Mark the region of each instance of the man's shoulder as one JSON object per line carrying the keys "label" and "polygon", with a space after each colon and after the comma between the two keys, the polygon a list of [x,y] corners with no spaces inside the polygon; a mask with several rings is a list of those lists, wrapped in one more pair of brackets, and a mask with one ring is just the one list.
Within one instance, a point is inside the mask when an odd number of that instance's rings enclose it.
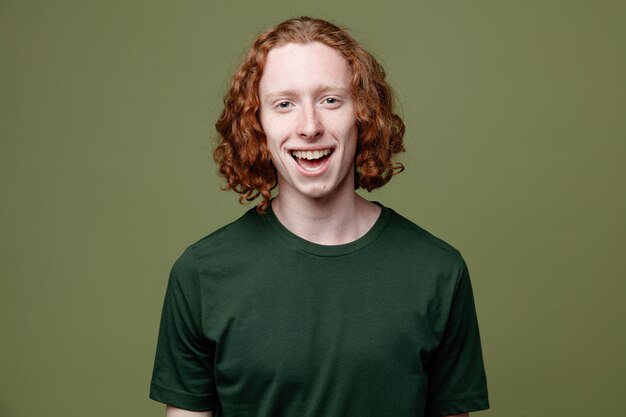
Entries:
{"label": "man's shoulder", "polygon": [[439,237],[407,218],[393,210],[389,209],[391,213],[387,230],[387,238],[391,240],[404,251],[414,256],[424,257],[428,258],[432,261],[439,261],[447,263],[462,263],[463,261],[459,250],[446,241]]}
{"label": "man's shoulder", "polygon": [[196,258],[200,259],[207,256],[213,257],[222,254],[226,254],[241,253],[256,245],[267,235],[266,230],[266,224],[261,215],[253,208],[244,213],[241,217],[230,223],[223,226],[198,240],[189,246],[188,251],[192,251]]}

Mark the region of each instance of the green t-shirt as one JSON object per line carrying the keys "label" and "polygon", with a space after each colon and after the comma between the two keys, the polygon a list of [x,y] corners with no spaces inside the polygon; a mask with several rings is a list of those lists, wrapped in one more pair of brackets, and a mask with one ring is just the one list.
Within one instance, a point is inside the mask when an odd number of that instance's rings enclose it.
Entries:
{"label": "green t-shirt", "polygon": [[215,409],[215,416],[236,417],[365,417],[434,417],[486,409],[488,404],[485,374],[472,291],[467,268],[459,252],[385,206],[378,220],[362,238],[347,244],[332,246],[318,245],[295,236],[282,225],[270,209],[264,216],[251,209],[241,218],[191,245],[174,264],[165,296],[150,394],[150,398],[176,407],[196,411]]}

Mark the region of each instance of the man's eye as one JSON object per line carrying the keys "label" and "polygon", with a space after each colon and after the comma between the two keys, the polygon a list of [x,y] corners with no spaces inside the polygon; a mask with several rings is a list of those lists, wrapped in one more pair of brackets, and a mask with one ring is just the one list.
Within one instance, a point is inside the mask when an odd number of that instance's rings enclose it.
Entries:
{"label": "man's eye", "polygon": [[277,106],[281,109],[288,109],[291,104],[290,102],[286,101],[281,101],[283,102],[279,102]]}
{"label": "man's eye", "polygon": [[326,104],[335,104],[339,101],[335,98],[333,97],[329,97],[324,100]]}

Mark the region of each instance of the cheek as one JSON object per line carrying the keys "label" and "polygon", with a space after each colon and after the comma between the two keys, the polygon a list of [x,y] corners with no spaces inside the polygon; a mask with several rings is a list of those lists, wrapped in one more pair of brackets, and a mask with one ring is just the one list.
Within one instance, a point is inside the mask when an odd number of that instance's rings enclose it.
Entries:
{"label": "cheek", "polygon": [[262,123],[262,127],[265,135],[265,141],[267,149],[273,162],[280,165],[280,161],[282,156],[281,147],[285,140],[285,131],[284,127],[280,124],[278,124],[271,120],[266,120],[265,123]]}
{"label": "cheek", "polygon": [[262,129],[265,136],[265,140],[267,147],[271,149],[275,146],[276,138],[276,131],[275,126],[271,123],[266,122],[268,121],[262,121],[261,124]]}
{"label": "cheek", "polygon": [[289,120],[286,118],[278,118],[269,116],[267,117],[260,117],[261,127],[262,127],[268,141],[279,141],[285,137],[289,131]]}
{"label": "cheek", "polygon": [[356,133],[358,129],[357,124],[357,120],[351,112],[345,112],[347,113],[339,116],[332,115],[324,120],[323,121],[326,129],[336,133],[342,137],[352,136],[356,137]]}
{"label": "cheek", "polygon": [[358,131],[358,127],[355,120],[353,120],[346,126],[344,126],[344,131],[343,136],[347,143],[348,148],[356,150],[357,145]]}

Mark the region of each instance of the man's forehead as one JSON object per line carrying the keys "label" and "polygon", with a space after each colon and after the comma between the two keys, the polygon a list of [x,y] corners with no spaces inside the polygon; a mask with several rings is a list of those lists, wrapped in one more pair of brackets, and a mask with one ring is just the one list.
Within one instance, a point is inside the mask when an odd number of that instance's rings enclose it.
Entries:
{"label": "man's forehead", "polygon": [[326,90],[350,90],[351,71],[347,60],[336,50],[319,42],[315,42],[303,45],[297,44],[288,44],[272,49],[268,54],[259,87],[261,94],[274,94],[281,92],[314,91],[318,92]]}

